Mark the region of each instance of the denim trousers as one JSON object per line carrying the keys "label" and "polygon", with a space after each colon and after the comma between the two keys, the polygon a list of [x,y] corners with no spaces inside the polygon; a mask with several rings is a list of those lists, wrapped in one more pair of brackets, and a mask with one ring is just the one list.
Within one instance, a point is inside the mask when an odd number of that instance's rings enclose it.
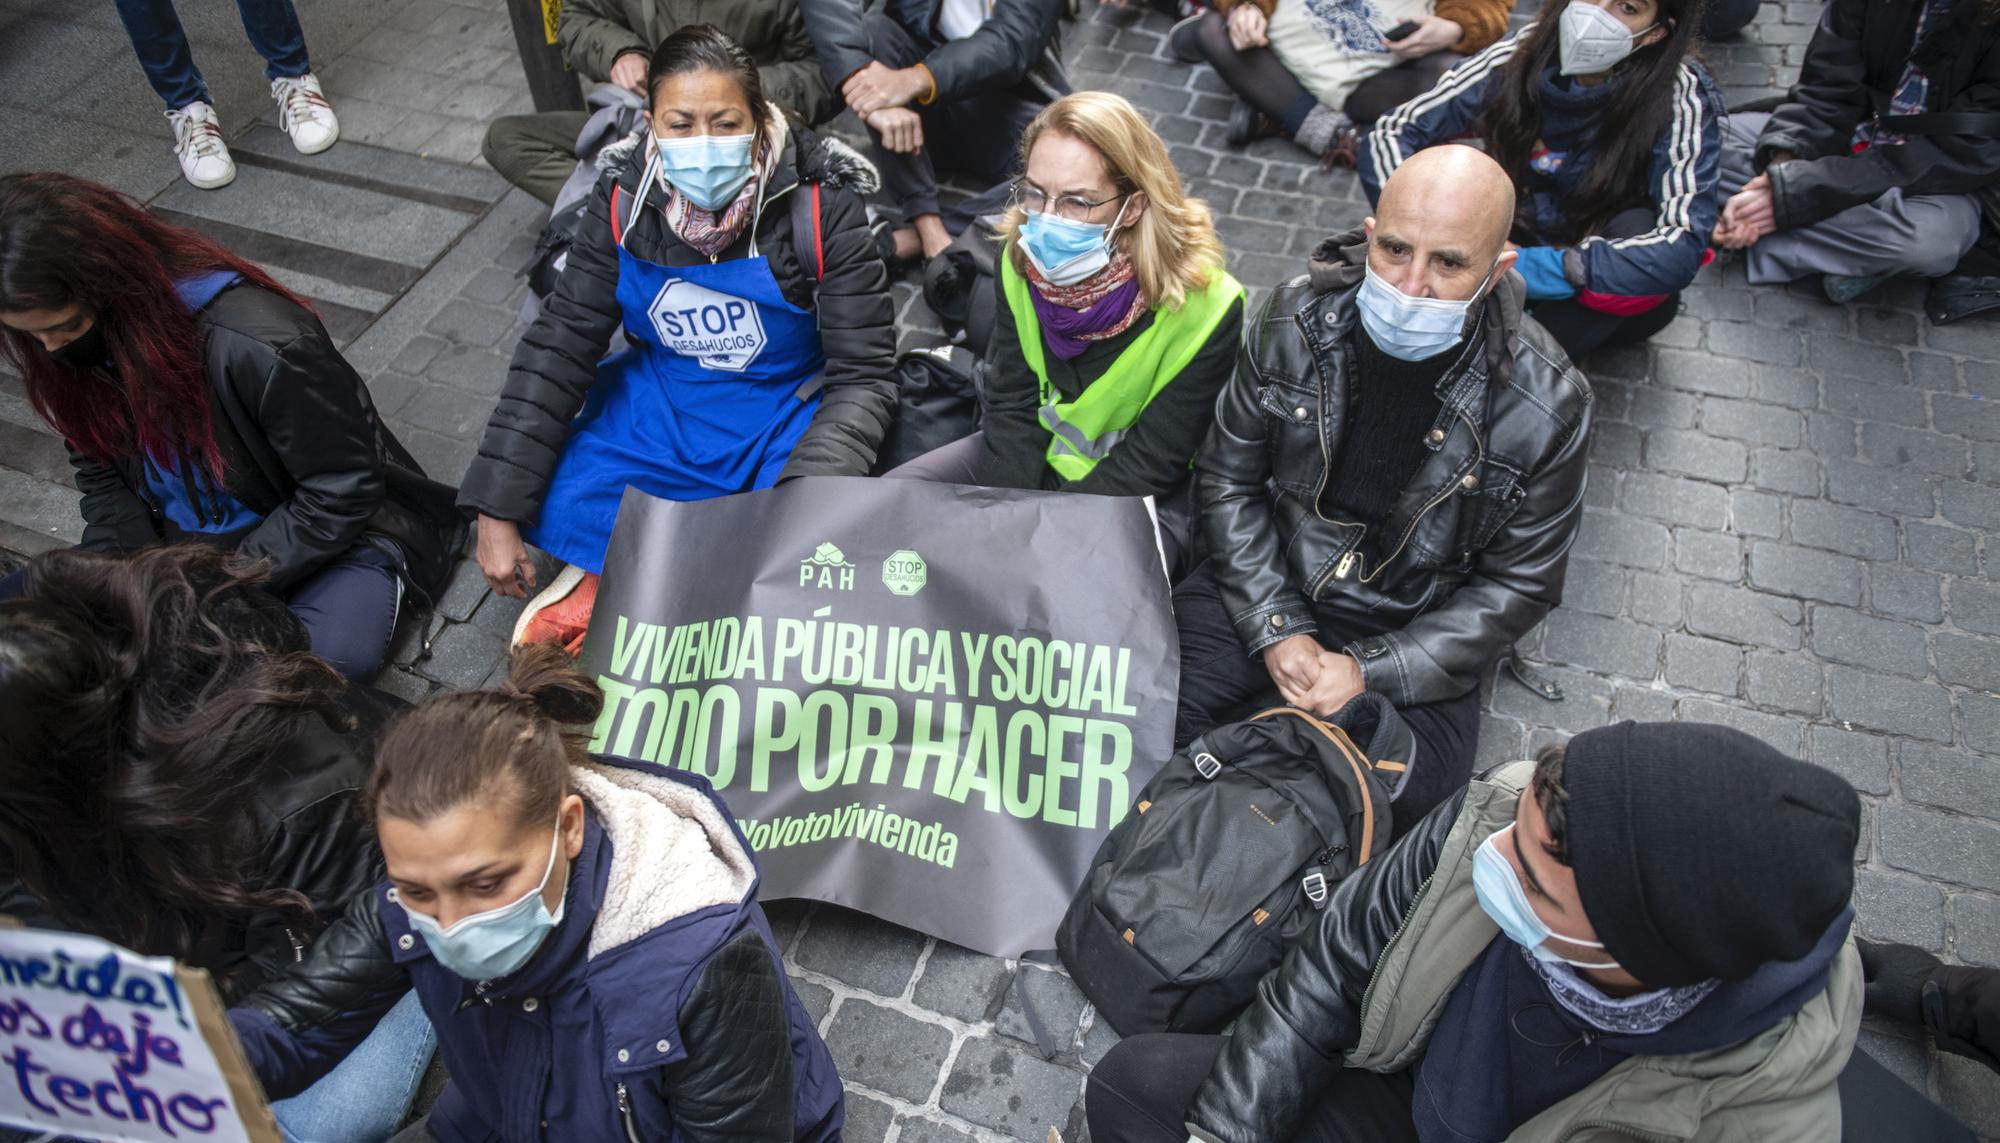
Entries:
{"label": "denim trousers", "polygon": [[358,1046],[329,1073],[299,1095],[273,1103],[274,1112],[288,1143],[380,1143],[395,1134],[408,1114],[436,1047],[436,1034],[414,990],[401,999]]}
{"label": "denim trousers", "polygon": [[[436,1035],[413,990],[388,1011],[374,1029],[336,1068],[299,1095],[271,1105],[287,1143],[381,1143],[397,1133],[409,1113],[436,1046]],[[28,1131],[0,1126],[0,1143],[88,1143],[52,1133]]]}
{"label": "denim trousers", "polygon": [[[116,0],[116,6],[149,82],[171,111],[196,102],[210,102],[209,90],[194,63],[189,41],[171,0]],[[266,78],[300,77],[311,71],[302,28],[291,0],[236,0],[249,42],[267,62]]]}

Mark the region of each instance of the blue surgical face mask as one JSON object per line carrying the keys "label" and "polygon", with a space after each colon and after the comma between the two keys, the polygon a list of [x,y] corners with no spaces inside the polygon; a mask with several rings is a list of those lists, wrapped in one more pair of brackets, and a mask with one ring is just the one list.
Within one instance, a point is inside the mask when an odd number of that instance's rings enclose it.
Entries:
{"label": "blue surgical face mask", "polygon": [[412,927],[421,935],[436,960],[459,977],[475,981],[488,981],[507,976],[523,967],[562,918],[566,902],[566,889],[553,915],[548,911],[542,896],[555,869],[557,848],[562,836],[559,820],[551,845],[549,863],[540,884],[526,896],[499,908],[467,916],[445,929],[432,917],[402,905]]}
{"label": "blue surgical face mask", "polygon": [[1499,849],[1500,838],[1515,828],[1511,826],[1488,837],[1475,853],[1473,879],[1476,896],[1482,908],[1508,938],[1527,948],[1532,955],[1545,962],[1560,962],[1584,969],[1616,969],[1616,961],[1583,962],[1562,957],[1546,947],[1546,942],[1553,938],[1579,947],[1603,949],[1603,944],[1554,933],[1534,911],[1519,876]]}
{"label": "blue surgical face mask", "polygon": [[1369,266],[1365,266],[1365,278],[1356,298],[1361,322],[1373,342],[1386,353],[1403,361],[1422,361],[1451,349],[1463,340],[1472,308],[1485,295],[1485,286],[1471,298],[1458,301],[1408,296],[1385,281]]}
{"label": "blue surgical face mask", "polygon": [[694,204],[711,212],[720,210],[734,200],[753,173],[753,134],[734,136],[697,136],[655,139],[660,175]]}
{"label": "blue surgical face mask", "polygon": [[1053,286],[1071,286],[1083,281],[1104,268],[1111,260],[1112,238],[1125,210],[1121,201],[1119,212],[1110,225],[1077,222],[1040,212],[1029,212],[1019,231],[1023,248],[1040,275]]}

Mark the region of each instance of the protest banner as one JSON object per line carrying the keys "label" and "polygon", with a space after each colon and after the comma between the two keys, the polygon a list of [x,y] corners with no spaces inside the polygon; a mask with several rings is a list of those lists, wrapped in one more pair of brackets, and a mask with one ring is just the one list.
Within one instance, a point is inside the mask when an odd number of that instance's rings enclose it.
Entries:
{"label": "protest banner", "polygon": [[1179,650],[1152,524],[1142,501],[892,480],[821,476],[723,499],[675,504],[626,489],[580,662],[607,694],[592,751],[702,773],[726,800],[763,864],[763,896],[831,900],[996,956],[1051,945],[1054,927],[1104,836],[1170,752]]}
{"label": "protest banner", "polygon": [[0,917],[0,1124],[114,1143],[180,1143],[189,1139],[233,1143],[281,1143],[282,1136],[240,1049],[207,973],[164,958],[142,956],[93,937],[24,928]]}

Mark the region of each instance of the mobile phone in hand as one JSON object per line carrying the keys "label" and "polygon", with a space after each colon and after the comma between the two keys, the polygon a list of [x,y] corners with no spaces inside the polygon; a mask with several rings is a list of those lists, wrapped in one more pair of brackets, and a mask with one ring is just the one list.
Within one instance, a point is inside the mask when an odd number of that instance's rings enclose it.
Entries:
{"label": "mobile phone in hand", "polygon": [[1422,25],[1416,20],[1406,20],[1383,34],[1383,38],[1390,43],[1401,41],[1417,31]]}

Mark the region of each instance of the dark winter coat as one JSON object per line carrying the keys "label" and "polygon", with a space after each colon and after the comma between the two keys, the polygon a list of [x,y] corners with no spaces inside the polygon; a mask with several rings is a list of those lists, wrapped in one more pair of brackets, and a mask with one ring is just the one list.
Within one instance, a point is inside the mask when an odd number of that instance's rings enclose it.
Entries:
{"label": "dark winter coat", "polygon": [[[406,579],[429,598],[440,595],[462,543],[463,525],[452,510],[452,489],[427,478],[421,467],[377,416],[365,383],[337,349],[316,316],[297,304],[252,284],[224,288],[198,314],[213,423],[223,462],[223,491],[263,518],[252,528],[228,538],[242,555],[270,560],[269,588],[281,594],[373,533],[393,540],[406,562]],[[81,547],[95,551],[131,551],[178,539],[146,482],[144,458],[135,447],[129,455],[105,462],[71,451],[85,524]]]}
{"label": "dark winter coat", "polygon": [[1533,628],[1560,601],[1569,550],[1581,520],[1592,395],[1587,382],[1543,328],[1523,316],[1523,282],[1511,273],[1489,294],[1474,332],[1435,387],[1443,409],[1424,445],[1431,453],[1393,504],[1373,553],[1364,549],[1365,525],[1326,518],[1317,506],[1350,422],[1357,294],[1367,245],[1359,230],[1324,241],[1312,256],[1309,275],[1277,288],[1246,335],[1238,371],[1217,402],[1215,427],[1197,458],[1196,501],[1201,535],[1244,650],[1251,654],[1290,635],[1316,633],[1319,614],[1366,634],[1341,647],[1359,663],[1365,685],[1401,706],[1451,699],[1474,689],[1479,674],[1504,648]]}
{"label": "dark winter coat", "polygon": [[[955,101],[980,92],[1015,89],[1032,103],[1044,104],[1069,93],[1070,85],[1062,62],[1059,23],[1066,9],[1066,0],[993,0],[989,17],[977,33],[960,40],[945,40],[937,28],[943,0],[887,0],[885,13],[921,41],[935,45],[922,62],[936,86],[926,104]],[[807,28],[817,47],[829,86],[837,92],[848,78],[872,62],[861,0],[808,0],[804,7]]]}
{"label": "dark winter coat", "polygon": [[1901,144],[1871,146],[1857,155],[1850,150],[1854,132],[1863,122],[1885,111],[1913,56],[1930,76],[1926,112],[2000,116],[2000,19],[1981,19],[1981,0],[1956,0],[1949,19],[1929,29],[1922,43],[1912,43],[1924,0],[1832,0],[1824,10],[1790,99],[1771,116],[1757,143],[1756,167],[1764,171],[1774,152],[1789,151],[1797,158],[1769,169],[1778,231],[1804,227],[1898,188],[1911,195],[1979,194],[1989,227],[2000,221],[2000,125],[1989,121],[1981,129],[1938,134],[1909,133]]}
{"label": "dark winter coat", "polygon": [[606,82],[617,57],[631,51],[649,56],[663,39],[683,27],[699,23],[716,27],[745,49],[756,65],[765,97],[811,122],[821,123],[841,111],[841,103],[826,84],[802,17],[800,0],[564,0],[556,34],[565,58],[573,69],[598,82]]}
{"label": "dark winter coat", "polygon": [[232,1021],[267,1094],[276,1100],[298,1093],[332,1068],[406,991],[414,987],[437,1033],[451,1083],[429,1116],[428,1129],[442,1143],[507,1143],[633,1140],[660,1143],[838,1143],[844,1114],[840,1080],[809,1015],[790,986],[757,897],[756,859],[720,800],[699,776],[607,763],[573,769],[572,781],[587,803],[585,844],[571,865],[562,919],[523,969],[494,982],[468,982],[437,963],[385,883],[363,894],[298,967],[230,1012]]}
{"label": "dark winter coat", "polygon": [[[781,471],[780,481],[807,475],[867,475],[897,403],[896,331],[887,274],[860,199],[877,188],[873,166],[845,145],[793,126],[775,175],[767,186],[754,240],[789,303],[817,313],[824,355],[823,396],[810,424]],[[507,381],[460,488],[460,508],[525,525],[537,522],[552,477],[622,313],[616,294],[620,264],[609,211],[612,187],[621,186],[620,202],[628,205],[644,174],[643,149],[636,137],[609,150],[554,291],[515,350]],[[664,216],[669,192],[656,181],[642,214],[625,234],[625,250],[639,259],[668,266],[691,266],[711,261],[673,233]],[[820,215],[826,274],[816,283],[794,240],[789,195],[808,192],[813,181],[822,185]],[[747,232],[713,261],[748,257],[752,236]]]}

